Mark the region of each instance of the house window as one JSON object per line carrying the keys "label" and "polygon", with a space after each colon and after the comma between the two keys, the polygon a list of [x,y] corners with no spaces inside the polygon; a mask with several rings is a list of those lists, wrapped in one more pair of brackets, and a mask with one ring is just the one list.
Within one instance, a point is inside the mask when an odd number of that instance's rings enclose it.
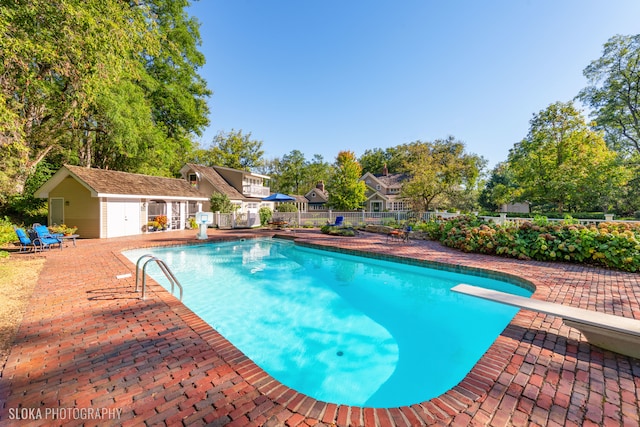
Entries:
{"label": "house window", "polygon": [[315,198],[316,197],[316,193],[314,192],[312,192],[311,195],[312,198]]}
{"label": "house window", "polygon": [[379,185],[376,185],[375,189],[376,187],[376,190],[380,190],[381,189],[381,185],[377,184]]}
{"label": "house window", "polygon": [[193,173],[188,175],[188,180],[191,185],[195,187],[196,185],[197,187],[197,174]]}

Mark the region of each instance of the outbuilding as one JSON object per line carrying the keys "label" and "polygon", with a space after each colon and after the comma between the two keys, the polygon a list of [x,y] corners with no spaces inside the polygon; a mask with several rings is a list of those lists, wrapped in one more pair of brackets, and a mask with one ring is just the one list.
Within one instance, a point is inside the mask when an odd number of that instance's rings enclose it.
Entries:
{"label": "outbuilding", "polygon": [[167,230],[177,230],[186,228],[189,219],[202,209],[203,204],[210,199],[184,179],[168,178],[67,165],[65,165],[34,193],[36,197],[48,199],[49,209],[48,225],[61,224],[77,227],[81,238],[105,238],[140,234],[151,231],[149,224],[161,219]]}

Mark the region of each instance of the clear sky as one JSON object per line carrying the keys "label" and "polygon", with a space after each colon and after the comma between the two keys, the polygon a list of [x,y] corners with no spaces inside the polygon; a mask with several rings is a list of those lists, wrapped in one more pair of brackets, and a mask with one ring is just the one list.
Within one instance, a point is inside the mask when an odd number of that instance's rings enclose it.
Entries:
{"label": "clear sky", "polygon": [[507,158],[509,149],[528,134],[530,118],[554,102],[571,100],[588,84],[581,71],[601,56],[604,43],[615,34],[640,34],[640,0],[236,0],[200,0],[187,10],[201,22],[202,47],[207,63],[199,72],[214,93],[209,102],[211,123],[200,142],[206,148],[219,131],[241,130],[262,143],[266,158],[280,157],[296,149],[302,151],[309,161],[315,153],[332,163],[340,150],[351,150],[359,157],[366,149],[385,148],[418,140],[431,141],[451,135],[465,143],[468,151],[485,157],[491,167]]}

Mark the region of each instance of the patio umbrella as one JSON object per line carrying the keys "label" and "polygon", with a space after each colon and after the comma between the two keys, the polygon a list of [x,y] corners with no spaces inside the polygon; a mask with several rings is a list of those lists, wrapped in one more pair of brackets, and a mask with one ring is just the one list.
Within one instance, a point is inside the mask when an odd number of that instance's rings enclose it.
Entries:
{"label": "patio umbrella", "polygon": [[288,195],[280,193],[274,193],[267,197],[262,199],[263,201],[284,202],[289,201],[293,201],[296,199]]}

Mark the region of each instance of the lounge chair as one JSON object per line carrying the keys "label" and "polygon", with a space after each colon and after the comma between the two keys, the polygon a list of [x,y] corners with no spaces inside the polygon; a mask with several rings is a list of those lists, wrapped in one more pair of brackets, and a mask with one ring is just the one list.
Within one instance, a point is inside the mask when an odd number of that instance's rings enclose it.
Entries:
{"label": "lounge chair", "polygon": [[26,252],[31,250],[36,251],[36,246],[33,242],[29,237],[24,229],[18,228],[14,226],[14,229],[19,240],[21,246],[20,248],[20,252]]}
{"label": "lounge chair", "polygon": [[327,225],[336,226],[341,226],[343,225],[344,217],[342,216],[337,216],[334,223],[333,224],[329,224]]}
{"label": "lounge chair", "polygon": [[49,248],[53,245],[58,245],[61,250],[62,248],[62,239],[60,238],[61,234],[51,234],[47,227],[43,225],[34,225],[33,230],[36,236],[33,240],[34,245],[39,246],[41,250],[47,248]]}

